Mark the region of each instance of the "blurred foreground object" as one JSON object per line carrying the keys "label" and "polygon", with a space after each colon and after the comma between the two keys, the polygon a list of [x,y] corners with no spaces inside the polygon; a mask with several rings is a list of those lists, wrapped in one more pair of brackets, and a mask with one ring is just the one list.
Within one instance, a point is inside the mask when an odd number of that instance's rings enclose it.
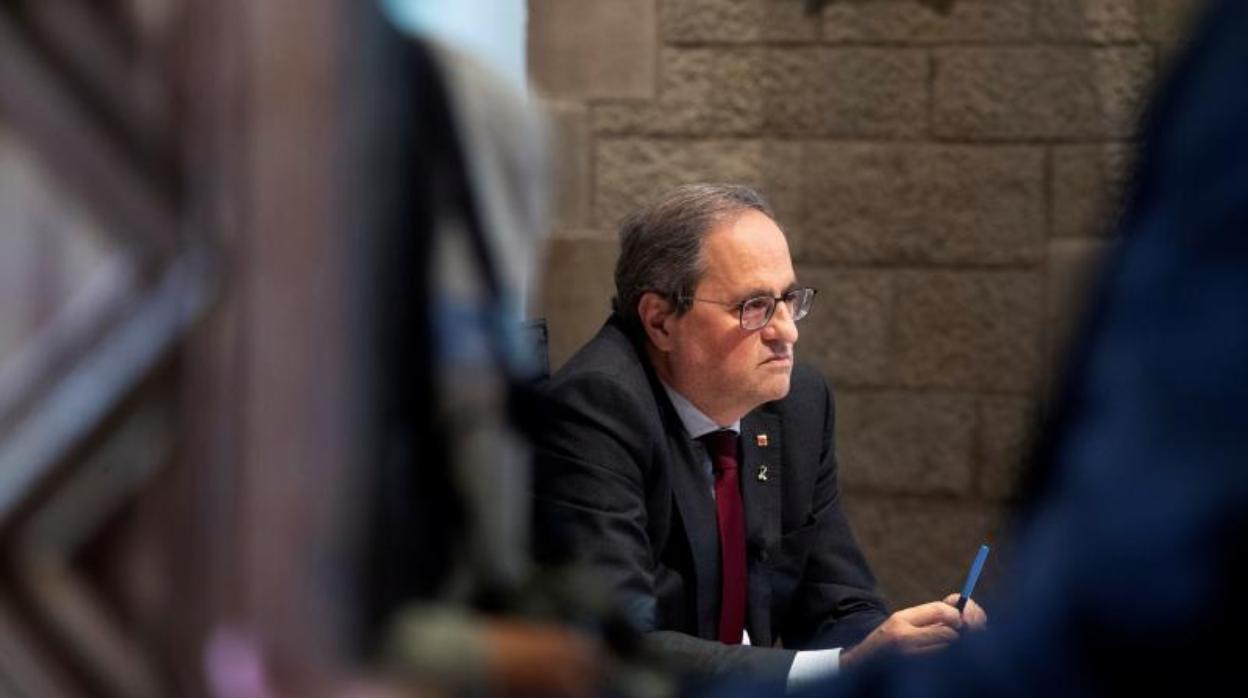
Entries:
{"label": "blurred foreground object", "polygon": [[[433,519],[431,527],[389,534],[451,544],[454,560],[433,556],[408,559],[438,607],[458,611],[485,650],[511,648],[475,667],[474,686],[502,677],[542,694],[547,679],[571,695],[591,690],[596,642],[542,620],[489,625],[474,601],[523,584],[526,511],[506,505],[514,487],[523,498],[524,449],[494,450],[508,436],[507,382],[492,364],[495,329],[518,328],[519,316],[479,298],[515,299],[541,227],[543,139],[526,112],[495,109],[487,85],[456,93],[456,108],[475,118],[459,132],[482,146],[465,151],[484,230],[499,250],[488,282],[458,272],[476,269],[475,249],[453,231],[416,280],[444,274],[446,297],[413,297],[397,276],[397,308],[360,313],[362,249],[401,266],[368,224],[385,220],[399,245],[430,243],[435,210],[466,191],[414,190],[385,159],[407,157],[399,143],[449,137],[389,112],[377,140],[358,141],[354,120],[394,105],[369,101],[382,94],[420,102],[424,95],[396,94],[393,67],[372,63],[377,4],[334,0],[90,2],[86,0],[0,0],[0,167],[48,190],[46,207],[7,185],[0,200],[6,222],[28,220],[39,259],[56,261],[55,235],[74,237],[79,218],[102,239],[98,265],[64,307],[39,308],[41,321],[24,344],[0,356],[0,692],[17,696],[317,696],[372,689],[361,668],[357,552],[371,477],[357,428],[369,396],[358,351],[372,320],[409,320],[403,308],[444,308],[437,322],[485,332],[454,337],[455,369],[434,375],[433,362],[388,377],[402,406],[433,404],[431,386],[451,392],[436,418],[454,424],[454,459],[483,469],[446,468],[441,480],[455,489],[421,490],[424,501],[469,504],[466,520]],[[377,170],[350,169],[359,145],[376,146]],[[397,620],[403,596],[379,595],[369,600]],[[55,263],[27,273],[39,287],[55,287]],[[405,458],[401,438],[385,451]],[[387,691],[398,678],[387,675],[376,686]],[[554,661],[567,672],[539,672]],[[465,302],[476,314],[461,323]],[[402,167],[432,166],[404,158]]]}
{"label": "blurred foreground object", "polygon": [[[222,176],[232,152],[214,101],[225,94],[214,62],[234,45],[222,29],[225,11],[178,1],[133,3],[7,0],[0,3],[0,230],[6,250],[26,236],[36,253],[7,259],[0,273],[25,276],[25,287],[3,278],[0,288],[31,296],[39,316],[12,346],[0,340],[0,692],[7,696],[159,696],[185,692],[198,678],[196,631],[204,626],[211,551],[197,546],[196,505],[181,496],[191,485],[188,447],[195,408],[182,402],[197,330],[218,295],[221,276],[218,234],[224,218]],[[0,299],[0,328],[12,327],[25,298]],[[58,299],[46,292],[60,285],[70,292]],[[88,249],[89,264],[74,263]]]}
{"label": "blurred foreground object", "polygon": [[348,149],[360,236],[355,247],[361,393],[358,443],[362,479],[372,478],[370,494],[356,511],[368,524],[360,538],[367,554],[358,595],[363,602],[361,645],[364,659],[380,656],[380,672],[432,690],[526,695],[579,696],[600,693],[608,671],[616,693],[656,695],[665,685],[640,667],[606,666],[607,655],[622,657],[628,643],[613,630],[609,603],[592,584],[570,575],[536,577],[529,558],[529,447],[524,428],[541,408],[524,386],[536,378],[540,362],[521,329],[524,284],[532,277],[538,242],[546,227],[547,161],[545,128],[525,96],[470,54],[432,38],[404,36],[383,20],[369,38],[361,106]]}

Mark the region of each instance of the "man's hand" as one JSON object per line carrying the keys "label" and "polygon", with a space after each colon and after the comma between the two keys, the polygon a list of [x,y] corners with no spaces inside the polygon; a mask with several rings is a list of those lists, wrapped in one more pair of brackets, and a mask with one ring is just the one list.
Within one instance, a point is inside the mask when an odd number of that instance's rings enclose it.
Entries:
{"label": "man's hand", "polygon": [[[924,604],[895,612],[856,646],[842,654],[840,661],[842,668],[858,663],[870,656],[884,650],[889,650],[907,654],[921,654],[939,650],[956,640],[963,625],[963,619],[949,599],[957,600],[955,594],[943,601]],[[984,617],[982,609],[975,605],[978,619]],[[966,610],[968,617],[972,609],[969,603]]]}
{"label": "man's hand", "polygon": [[[982,630],[986,627],[987,619],[986,612],[972,599],[968,600],[962,614],[962,621],[970,630],[975,631]],[[955,607],[960,597],[960,594],[954,593],[944,598],[944,603],[948,604]]]}

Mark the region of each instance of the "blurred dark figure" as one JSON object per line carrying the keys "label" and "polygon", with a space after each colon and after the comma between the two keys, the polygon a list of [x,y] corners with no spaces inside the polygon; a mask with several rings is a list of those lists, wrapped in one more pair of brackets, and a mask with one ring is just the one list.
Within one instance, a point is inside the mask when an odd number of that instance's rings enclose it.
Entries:
{"label": "blurred dark figure", "polygon": [[368,487],[362,506],[359,649],[397,689],[422,688],[458,694],[569,696],[597,694],[662,696],[671,689],[661,676],[629,660],[631,638],[622,622],[614,619],[604,593],[569,569],[538,573],[530,563],[528,481],[532,422],[541,408],[529,387],[545,365],[520,319],[524,282],[533,272],[547,195],[545,132],[532,104],[470,56],[434,41],[403,34],[380,12],[375,12],[360,44],[358,111],[348,152],[360,234],[355,246],[361,394],[357,450]]}
{"label": "blurred dark figure", "polygon": [[544,225],[545,153],[541,124],[530,105],[470,56],[402,33],[375,7],[368,25],[361,29],[358,99],[348,166],[359,175],[351,193],[359,199],[356,248],[362,392],[357,451],[370,485],[362,507],[359,649],[400,692],[406,688],[507,695],[584,695],[597,684],[597,644],[590,632],[578,633],[537,607],[527,556],[527,447],[508,411],[516,384],[526,377],[526,353],[519,337],[521,285]]}
{"label": "blurred dark figure", "polygon": [[947,655],[916,663],[888,660],[820,688],[821,693],[881,695],[1006,695],[1029,696],[1201,694],[1203,689],[1236,685],[1241,674],[1248,614],[1239,595],[1248,589],[1248,2],[1225,0],[1213,4],[1189,52],[1180,59],[1150,112],[1117,246],[1100,281],[1097,298],[1068,367],[1067,378],[1038,460],[1045,473],[1032,508],[1024,515],[1015,569],[1001,581],[1004,592],[994,627],[955,646]]}

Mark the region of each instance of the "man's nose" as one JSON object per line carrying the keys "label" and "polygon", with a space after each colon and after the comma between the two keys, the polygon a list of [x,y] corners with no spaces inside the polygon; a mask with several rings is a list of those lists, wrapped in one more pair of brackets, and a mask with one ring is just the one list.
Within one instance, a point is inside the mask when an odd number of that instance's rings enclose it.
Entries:
{"label": "man's nose", "polygon": [[771,319],[763,329],[765,341],[778,341],[793,344],[797,341],[799,334],[788,303],[782,301],[777,303],[776,308]]}

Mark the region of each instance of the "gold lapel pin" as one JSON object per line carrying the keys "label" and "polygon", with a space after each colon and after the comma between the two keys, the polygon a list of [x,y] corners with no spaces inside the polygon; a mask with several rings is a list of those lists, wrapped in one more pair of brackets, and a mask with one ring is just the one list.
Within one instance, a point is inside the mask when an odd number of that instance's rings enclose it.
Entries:
{"label": "gold lapel pin", "polygon": [[769,442],[767,434],[756,434],[756,443],[758,447],[767,447]]}
{"label": "gold lapel pin", "polygon": [[765,464],[761,464],[758,469],[757,480],[761,482],[766,482],[768,479],[768,466]]}

